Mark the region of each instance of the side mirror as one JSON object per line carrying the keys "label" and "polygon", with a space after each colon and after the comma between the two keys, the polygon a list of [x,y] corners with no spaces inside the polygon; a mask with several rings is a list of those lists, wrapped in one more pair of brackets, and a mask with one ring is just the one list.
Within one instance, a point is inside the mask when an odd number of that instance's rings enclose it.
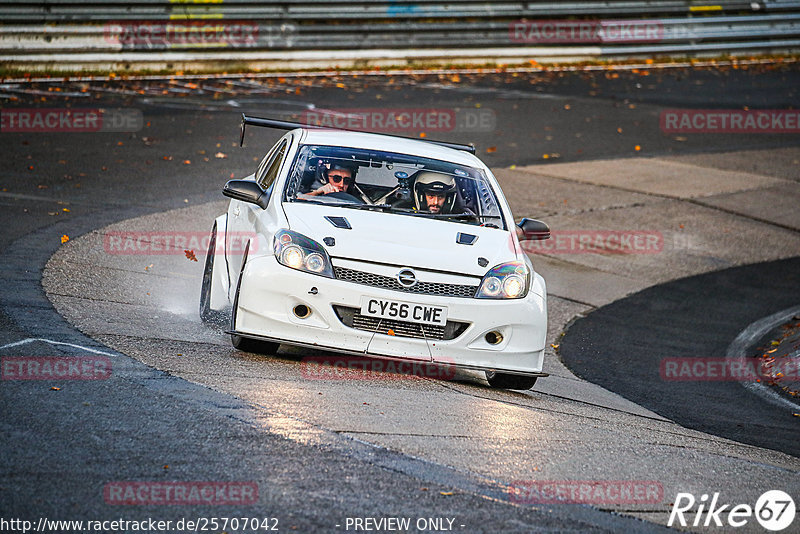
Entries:
{"label": "side mirror", "polygon": [[532,240],[545,240],[550,238],[551,234],[549,226],[545,223],[534,219],[524,218],[516,225],[523,231],[523,237],[519,240],[523,241]]}
{"label": "side mirror", "polygon": [[263,209],[267,209],[270,194],[264,191],[256,182],[248,180],[230,180],[225,185],[223,189],[223,195],[228,197],[257,205]]}

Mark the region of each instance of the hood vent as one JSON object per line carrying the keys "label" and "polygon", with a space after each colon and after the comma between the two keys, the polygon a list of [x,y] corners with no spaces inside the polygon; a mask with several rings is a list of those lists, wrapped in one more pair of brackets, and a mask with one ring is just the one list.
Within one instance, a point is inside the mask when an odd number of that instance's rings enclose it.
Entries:
{"label": "hood vent", "polygon": [[345,217],[339,216],[325,216],[324,218],[331,223],[334,227],[338,228],[347,229],[352,229],[352,228],[349,222]]}
{"label": "hood vent", "polygon": [[472,245],[478,240],[478,236],[470,234],[458,232],[456,238],[456,243],[466,245]]}

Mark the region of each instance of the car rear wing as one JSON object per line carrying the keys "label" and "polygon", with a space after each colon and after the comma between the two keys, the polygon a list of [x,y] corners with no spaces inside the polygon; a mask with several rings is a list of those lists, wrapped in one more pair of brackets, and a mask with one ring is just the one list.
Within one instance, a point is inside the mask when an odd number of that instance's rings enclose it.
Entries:
{"label": "car rear wing", "polygon": [[[243,113],[242,118],[240,134],[240,146],[243,146],[246,125],[289,130],[300,128],[325,129],[333,129],[352,132],[371,133],[378,133],[376,132],[364,132],[359,130],[355,130],[340,128],[333,128],[319,125],[299,123],[274,119],[264,118],[249,116]],[[473,145],[461,144],[405,136],[389,135],[392,137],[422,141],[438,145],[457,150],[460,150],[475,154],[476,150]]]}

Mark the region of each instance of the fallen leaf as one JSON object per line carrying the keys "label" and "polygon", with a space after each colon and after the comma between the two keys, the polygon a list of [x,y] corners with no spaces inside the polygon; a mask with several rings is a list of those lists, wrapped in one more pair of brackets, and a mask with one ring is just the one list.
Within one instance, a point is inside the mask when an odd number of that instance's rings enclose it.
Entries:
{"label": "fallen leaf", "polygon": [[65,234],[61,236],[61,243],[63,244],[69,241],[69,236]]}
{"label": "fallen leaf", "polygon": [[450,496],[454,495],[454,492],[447,492],[439,491],[440,495],[446,496]]}
{"label": "fallen leaf", "polygon": [[185,161],[184,159],[182,163],[185,165],[187,165],[191,164],[191,161],[187,159]]}
{"label": "fallen leaf", "polygon": [[53,387],[50,388],[51,391],[60,391],[61,388],[53,386]]}
{"label": "fallen leaf", "polygon": [[197,262],[198,261],[193,250],[186,250],[185,248],[184,252],[187,259]]}
{"label": "fallen leaf", "polygon": [[497,147],[495,146],[491,146],[486,149],[486,153],[493,153],[497,151]]}
{"label": "fallen leaf", "polygon": [[217,152],[215,155],[215,158],[219,159],[223,159],[227,158],[227,155],[221,152]]}

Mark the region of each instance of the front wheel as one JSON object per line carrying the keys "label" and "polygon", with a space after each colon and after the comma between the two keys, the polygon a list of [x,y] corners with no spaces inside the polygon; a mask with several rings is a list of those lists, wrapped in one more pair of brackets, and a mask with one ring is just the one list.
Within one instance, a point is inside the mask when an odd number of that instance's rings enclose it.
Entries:
{"label": "front wheel", "polygon": [[489,384],[492,388],[519,390],[527,390],[532,388],[535,384],[537,380],[537,377],[533,377],[501,373],[493,371],[485,371],[486,377]]}
{"label": "front wheel", "polygon": [[[276,353],[279,347],[279,343],[260,340],[241,336],[235,334],[231,334],[231,344],[237,349],[246,352],[269,354],[271,355]],[[235,331],[236,327],[236,315],[243,276],[250,243],[248,242],[245,248],[243,261],[237,286],[230,321],[230,328]]]}

